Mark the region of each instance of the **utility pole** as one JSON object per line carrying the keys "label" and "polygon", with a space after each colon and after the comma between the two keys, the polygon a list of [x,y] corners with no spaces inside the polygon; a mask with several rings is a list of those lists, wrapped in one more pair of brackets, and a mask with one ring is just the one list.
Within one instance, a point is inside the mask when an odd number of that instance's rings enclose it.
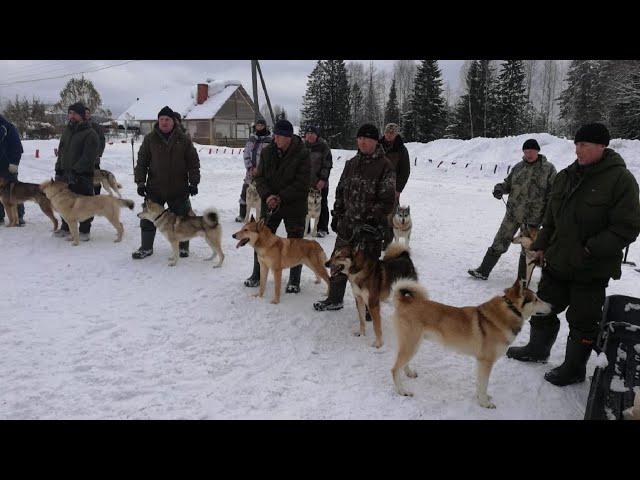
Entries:
{"label": "utility pole", "polygon": [[258,99],[257,74],[259,74],[263,91],[266,99],[272,121],[273,125],[275,125],[275,119],[270,101],[266,87],[266,85],[258,60],[251,60],[252,79],[253,95],[253,100],[256,107],[255,118],[256,121],[263,117],[261,113],[260,114]]}

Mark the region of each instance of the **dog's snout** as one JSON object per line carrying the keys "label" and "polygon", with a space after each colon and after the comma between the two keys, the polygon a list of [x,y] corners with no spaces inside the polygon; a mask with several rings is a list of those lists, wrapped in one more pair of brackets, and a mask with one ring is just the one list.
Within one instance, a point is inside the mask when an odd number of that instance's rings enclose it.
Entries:
{"label": "dog's snout", "polygon": [[237,239],[236,233],[234,233],[233,235],[232,233],[232,238],[235,239]]}
{"label": "dog's snout", "polygon": [[328,262],[324,262],[326,263],[324,264],[326,268],[330,268],[331,266],[332,265],[330,260],[326,261]]}

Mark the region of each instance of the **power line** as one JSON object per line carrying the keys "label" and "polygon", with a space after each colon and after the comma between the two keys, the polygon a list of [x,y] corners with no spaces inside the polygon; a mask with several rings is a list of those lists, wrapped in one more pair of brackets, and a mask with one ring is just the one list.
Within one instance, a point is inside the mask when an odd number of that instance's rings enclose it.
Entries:
{"label": "power line", "polygon": [[25,80],[6,83],[0,85],[0,87],[4,87],[13,85],[17,84],[30,83],[54,79],[62,78],[75,75],[91,73],[123,65],[134,62],[139,60],[130,60],[118,64],[106,66],[91,70],[86,70],[67,74],[56,76],[43,78],[32,80]]}
{"label": "power line", "polygon": [[105,64],[98,64],[94,61],[90,61],[88,62],[82,62],[76,65],[69,65],[68,62],[64,62],[60,65],[55,66],[53,65],[47,68],[42,69],[26,74],[11,74],[7,77],[1,79],[0,81],[8,84],[18,82],[32,80],[36,80],[40,77],[57,75],[69,71],[70,68],[77,68],[90,69],[97,68]]}

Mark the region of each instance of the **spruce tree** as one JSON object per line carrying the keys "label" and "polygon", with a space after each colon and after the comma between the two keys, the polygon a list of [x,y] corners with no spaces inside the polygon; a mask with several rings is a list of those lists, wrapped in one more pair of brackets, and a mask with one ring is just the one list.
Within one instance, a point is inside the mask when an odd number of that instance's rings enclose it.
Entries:
{"label": "spruce tree", "polygon": [[601,63],[596,60],[573,60],[567,76],[567,86],[559,98],[560,116],[565,122],[566,133],[570,136],[574,135],[577,130],[582,124],[603,121],[605,116],[603,105],[603,84],[601,74]]}
{"label": "spruce tree", "polygon": [[532,113],[527,109],[528,104],[526,91],[524,65],[522,60],[507,60],[502,64],[500,74],[497,80],[495,102],[495,115],[492,116],[493,123],[492,127],[497,136],[506,136],[517,135],[524,132],[527,121],[526,115]]}
{"label": "spruce tree", "polygon": [[321,102],[324,70],[321,59],[319,60],[313,70],[309,75],[307,81],[307,86],[302,105],[301,116],[301,122],[305,125],[311,124],[319,127],[324,121]]}
{"label": "spruce tree", "polygon": [[396,88],[394,79],[391,85],[389,96],[385,109],[384,120],[384,124],[392,123],[399,124],[400,122],[400,113],[397,98]]}
{"label": "spruce tree", "polygon": [[428,142],[442,137],[446,126],[446,104],[443,93],[441,73],[436,60],[423,60],[417,70],[411,104],[415,126],[416,141],[423,142]]}

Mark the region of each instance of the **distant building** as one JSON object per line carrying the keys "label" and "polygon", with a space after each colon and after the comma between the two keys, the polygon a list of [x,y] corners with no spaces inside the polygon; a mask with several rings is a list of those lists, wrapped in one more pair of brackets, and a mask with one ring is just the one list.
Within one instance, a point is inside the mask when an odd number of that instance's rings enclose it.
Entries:
{"label": "distant building", "polygon": [[251,126],[255,119],[255,109],[251,99],[239,81],[209,81],[191,87],[181,86],[167,88],[144,95],[119,116],[118,120],[139,125],[141,134],[148,134],[157,120],[157,113],[166,105],[182,115],[183,123],[195,143],[212,144],[236,147],[244,146],[251,132]]}

